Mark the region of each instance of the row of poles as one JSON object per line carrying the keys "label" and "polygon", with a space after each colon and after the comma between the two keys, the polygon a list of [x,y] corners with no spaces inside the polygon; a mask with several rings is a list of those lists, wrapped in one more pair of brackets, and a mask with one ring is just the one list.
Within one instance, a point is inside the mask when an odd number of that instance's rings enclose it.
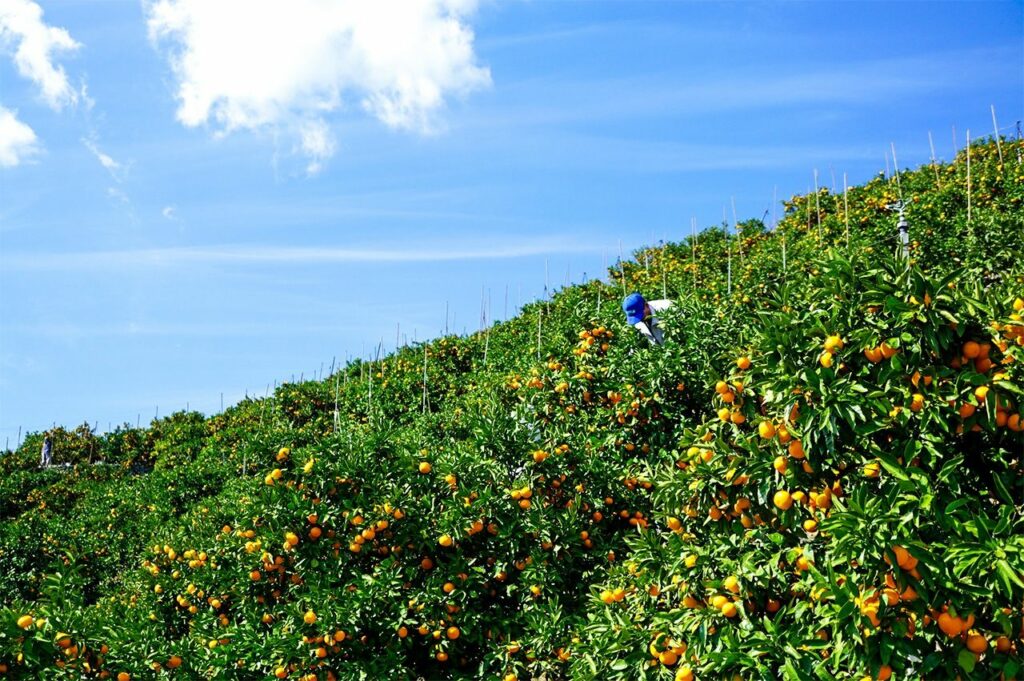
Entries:
{"label": "row of poles", "polygon": [[[889,206],[898,212],[898,235],[905,257],[909,257],[909,229],[905,216],[900,173],[895,144],[891,142],[889,152],[885,154],[885,177],[895,178],[899,201]],[[480,330],[484,335],[484,366],[488,361],[490,328],[493,322],[490,289],[481,288]],[[549,312],[550,299],[553,292],[550,287],[548,259],[545,262],[544,305],[538,308],[537,323],[536,356],[539,362],[541,355],[544,313]],[[384,347],[383,338],[375,347],[372,360],[364,353],[368,360],[361,369],[361,378],[366,378],[368,386],[367,401],[369,414],[373,404],[373,364],[379,363]],[[732,296],[732,242],[740,234],[735,199],[731,197],[733,235],[727,234],[727,295]],[[1015,129],[1018,142],[1021,137],[1021,122],[1003,129],[999,129],[995,108],[993,104],[990,108],[994,134],[1000,165],[1004,162],[1000,134],[1004,130]],[[972,216],[971,187],[971,131],[966,129],[967,221],[970,227]],[[428,410],[428,350],[423,345],[423,389],[420,407],[424,413]],[[691,269],[696,284],[696,254],[699,236],[696,217],[691,217]],[[814,192],[818,234],[821,239],[821,217],[819,172],[816,167],[813,171]],[[340,388],[340,375],[335,375],[336,355],[331,362],[329,374],[335,376],[334,424],[336,429],[340,426],[338,407]],[[846,244],[849,245],[849,230],[848,177],[843,172],[843,201]],[[933,136],[929,130],[930,164],[935,174],[936,186],[941,190],[941,179],[939,175]],[[618,267],[623,296],[627,293],[621,239],[618,244]],[[448,336],[456,320],[446,300],[444,334]],[[396,324],[395,350],[408,345],[408,336],[402,336],[400,324]],[[778,225],[776,211],[778,186],[773,189],[772,212],[772,228]],[[787,268],[786,238],[782,233],[782,269],[785,278]],[[960,150],[955,126],[952,126],[954,161]],[[662,296],[667,297],[667,269],[662,266]],[[506,285],[504,300],[504,319],[508,318],[509,289]],[[312,373],[316,380],[323,380],[324,362],[318,370]],[[601,297],[599,289],[596,298],[596,312],[600,313]],[[830,168],[832,179],[832,193],[835,194],[836,174]],[[566,286],[571,283],[571,268],[566,269]],[[650,255],[645,253],[645,267],[649,275]],[[22,429],[19,425],[16,446],[21,445]],[[224,412],[224,392],[220,396],[220,411]],[[518,292],[517,309],[521,308],[521,287]],[[744,253],[741,247],[737,253],[742,265]],[[155,407],[154,421],[159,419],[159,407]],[[1018,146],[1017,159],[1018,165],[1022,163],[1021,154]],[[725,207],[723,207],[723,223],[728,224]],[[271,387],[268,383],[264,399],[269,397]],[[141,426],[141,412],[137,416],[136,427]],[[5,451],[10,451],[8,435],[5,442]],[[604,267],[607,272],[607,254],[605,254]],[[342,372],[347,385],[348,372]],[[304,381],[304,373],[300,373],[299,382]],[[273,385],[276,392],[279,383],[275,381]],[[412,342],[417,342],[415,329]],[[293,374],[290,382],[296,382]],[[250,398],[247,389],[245,399]],[[112,427],[108,422],[108,433]]]}

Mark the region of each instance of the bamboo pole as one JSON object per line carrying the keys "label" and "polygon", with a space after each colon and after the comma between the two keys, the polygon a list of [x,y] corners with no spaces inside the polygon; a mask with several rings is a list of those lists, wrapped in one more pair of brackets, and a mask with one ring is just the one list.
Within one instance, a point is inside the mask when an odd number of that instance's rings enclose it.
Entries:
{"label": "bamboo pole", "polygon": [[890,144],[892,154],[899,197],[901,202],[903,201],[903,197],[901,185],[901,176],[894,144],[892,141]]}
{"label": "bamboo pole", "polygon": [[848,199],[848,190],[847,175],[844,171],[843,178],[844,194],[843,192],[844,210],[845,234],[847,248],[849,248],[849,239],[850,235],[849,226]]}
{"label": "bamboo pole", "polygon": [[928,134],[931,156],[931,163],[935,176],[937,189],[941,190],[941,182],[936,162],[936,157],[933,139],[931,131],[929,131]]}
{"label": "bamboo pole", "polygon": [[738,251],[741,263],[742,264],[744,260],[742,245],[742,241],[740,238],[740,231],[738,227],[738,221],[735,201],[735,197],[731,196],[731,204],[733,219],[733,227],[734,233],[737,239],[738,247]]}
{"label": "bamboo pole", "polygon": [[538,316],[537,339],[537,346],[536,351],[537,361],[540,362],[541,351],[540,353],[541,347],[542,321],[543,308],[538,307]]}
{"label": "bamboo pole", "polygon": [[428,349],[426,343],[424,343],[423,350],[423,381],[422,404],[422,413],[426,414],[428,403],[428,380],[427,365]]}
{"label": "bamboo pole", "polygon": [[697,282],[697,277],[696,254],[697,240],[696,217],[692,215],[691,220],[691,266],[694,284],[695,289]]}
{"label": "bamboo pole", "polygon": [[994,104],[990,105],[993,124],[995,141],[996,142],[1000,166],[1003,164],[1003,155],[1001,149],[1001,144],[999,131]]}
{"label": "bamboo pole", "polygon": [[624,269],[624,264],[622,256],[622,244],[621,239],[618,242],[619,261],[620,275],[623,292],[623,298],[626,294],[626,283]]}
{"label": "bamboo pole", "polygon": [[732,268],[732,242],[729,234],[726,217],[725,208],[723,205],[723,225],[725,228],[727,244],[727,296],[731,298]]}
{"label": "bamboo pole", "polygon": [[815,201],[816,219],[818,231],[818,237],[820,243],[822,239],[821,219],[818,174],[817,167],[814,170],[814,183]]}
{"label": "bamboo pole", "polygon": [[968,127],[966,136],[967,146],[967,157],[966,161],[967,175],[967,223],[970,227],[971,219],[971,210],[972,206],[971,201],[971,152],[970,130]]}

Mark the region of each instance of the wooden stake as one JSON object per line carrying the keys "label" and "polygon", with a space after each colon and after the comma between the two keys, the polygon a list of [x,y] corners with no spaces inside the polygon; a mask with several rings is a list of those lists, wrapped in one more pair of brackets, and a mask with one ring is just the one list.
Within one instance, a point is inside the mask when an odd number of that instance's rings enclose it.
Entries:
{"label": "wooden stake", "polygon": [[1003,157],[1001,149],[1001,144],[999,130],[996,117],[995,108],[994,110],[994,105],[990,105],[994,130],[994,134],[996,143],[1000,165],[1003,165]]}

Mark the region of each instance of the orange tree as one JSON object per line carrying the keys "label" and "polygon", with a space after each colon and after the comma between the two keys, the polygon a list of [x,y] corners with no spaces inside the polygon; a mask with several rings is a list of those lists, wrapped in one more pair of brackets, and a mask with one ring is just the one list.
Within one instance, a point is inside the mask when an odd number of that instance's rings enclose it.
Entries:
{"label": "orange tree", "polygon": [[[972,220],[965,216],[965,160],[851,188],[848,205],[826,192],[792,199],[775,231],[747,221],[738,237],[711,228],[694,241],[643,250],[602,281],[569,287],[485,332],[408,347],[375,361],[353,362],[323,381],[287,383],[207,419],[185,412],[101,437],[79,432],[58,447],[71,468],[36,471],[40,434],[0,461],[0,673],[17,678],[674,678],[760,677],[881,678],[1015,676],[1020,632],[1020,398],[1022,179],[1019,165],[1000,164],[991,144],[972,149]],[[666,318],[669,345],[653,349],[623,322],[617,303],[625,289],[678,301]],[[903,191],[912,225],[911,264],[887,261],[895,236],[888,205]],[[1014,158],[1019,143],[1005,143],[1005,158]]]}

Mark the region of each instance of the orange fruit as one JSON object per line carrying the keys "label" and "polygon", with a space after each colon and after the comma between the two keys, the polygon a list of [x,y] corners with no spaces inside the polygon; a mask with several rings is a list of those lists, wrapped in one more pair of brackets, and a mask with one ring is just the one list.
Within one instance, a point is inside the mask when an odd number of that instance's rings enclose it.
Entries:
{"label": "orange fruit", "polygon": [[863,352],[866,358],[872,363],[878,363],[882,358],[882,353],[880,349],[876,347],[872,348],[865,348]]}
{"label": "orange fruit", "polygon": [[736,360],[737,367],[742,370],[750,368],[751,364],[751,360],[747,356],[742,356]]}
{"label": "orange fruit", "polygon": [[783,456],[777,456],[773,462],[773,466],[775,470],[781,474],[785,473],[788,467],[787,459]]}
{"label": "orange fruit", "polygon": [[432,470],[432,466],[430,462],[424,461],[419,463],[418,469],[421,474],[429,474]]}
{"label": "orange fruit", "polygon": [[665,666],[671,666],[675,665],[678,660],[678,654],[671,650],[667,650],[662,652],[658,656],[659,661]]}
{"label": "orange fruit", "polygon": [[975,633],[976,634],[968,634],[966,641],[966,647],[972,652],[978,654],[984,653],[988,648],[988,641],[983,635]]}
{"label": "orange fruit", "polygon": [[790,456],[796,459],[802,459],[805,455],[804,449],[800,440],[792,440],[788,446],[788,451]]}
{"label": "orange fruit", "polygon": [[761,438],[766,439],[772,439],[776,433],[776,429],[772,422],[768,421],[762,421],[758,426],[758,431]]}
{"label": "orange fruit", "polygon": [[939,627],[948,637],[955,637],[960,635],[962,627],[962,624],[960,620],[944,612],[945,613],[940,614],[937,621]]}
{"label": "orange fruit", "polygon": [[778,490],[773,497],[773,502],[775,506],[782,510],[788,510],[793,505],[793,498],[787,490]]}
{"label": "orange fruit", "polygon": [[732,618],[737,615],[738,611],[736,604],[732,602],[728,602],[721,606],[721,612],[724,616],[728,618]]}
{"label": "orange fruit", "polygon": [[969,359],[975,359],[981,355],[981,348],[980,344],[974,341],[968,341],[962,345],[962,354]]}

